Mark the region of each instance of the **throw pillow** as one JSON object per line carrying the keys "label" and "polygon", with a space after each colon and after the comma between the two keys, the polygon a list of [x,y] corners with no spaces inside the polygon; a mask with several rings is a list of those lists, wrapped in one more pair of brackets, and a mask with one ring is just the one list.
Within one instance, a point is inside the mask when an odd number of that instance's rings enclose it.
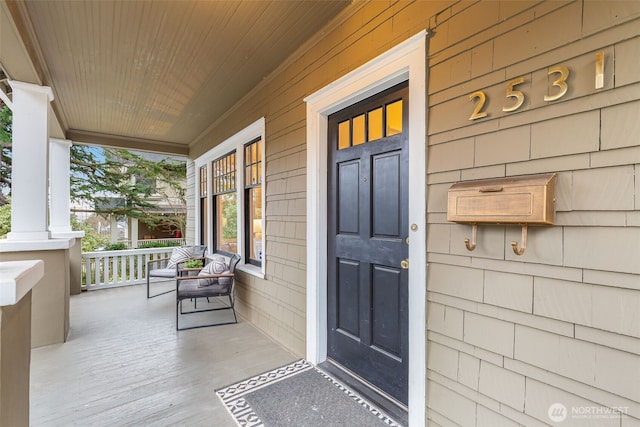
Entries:
{"label": "throw pillow", "polygon": [[173,249],[172,254],[167,264],[167,268],[171,269],[175,269],[178,263],[186,261],[193,257],[193,247],[178,247]]}
{"label": "throw pillow", "polygon": [[[214,256],[208,264],[200,271],[198,275],[202,276],[218,274],[228,271],[228,266],[224,257],[220,256]],[[208,286],[218,282],[218,278],[208,278],[204,279],[198,279],[199,287]]]}

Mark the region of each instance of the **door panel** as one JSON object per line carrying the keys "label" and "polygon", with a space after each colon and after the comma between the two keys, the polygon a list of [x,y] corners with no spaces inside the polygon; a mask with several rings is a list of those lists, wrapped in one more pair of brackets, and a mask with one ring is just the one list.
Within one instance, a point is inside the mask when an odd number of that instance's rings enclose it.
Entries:
{"label": "door panel", "polygon": [[401,192],[400,183],[400,152],[393,152],[382,155],[374,156],[373,161],[373,170],[372,201],[371,212],[373,219],[372,235],[376,237],[400,237],[401,216],[402,212],[400,200]]}
{"label": "door panel", "polygon": [[401,270],[382,266],[374,265],[372,279],[372,305],[371,309],[372,315],[372,345],[397,357],[400,361],[401,355],[400,337],[398,333],[401,327],[400,323],[401,303],[401,288],[402,290]]}
{"label": "door panel", "polygon": [[[403,403],[407,403],[408,391],[408,330],[407,271],[400,268],[400,262],[408,256],[406,241],[408,226],[408,164],[407,131],[408,91],[405,83],[339,112],[329,117],[329,131],[331,147],[329,151],[328,256],[328,357]],[[385,123],[387,106],[394,104],[393,127],[383,123],[383,129],[391,128],[393,135],[380,135],[381,121]],[[400,103],[404,105],[401,124],[397,114]],[[369,117],[375,118],[375,123],[369,123]]]}
{"label": "door panel", "polygon": [[360,266],[358,262],[347,260],[339,260],[339,266],[338,279],[339,283],[338,287],[339,291],[337,305],[338,317],[337,322],[337,326],[340,331],[346,332],[357,338],[360,335],[359,330],[360,326],[359,321],[359,306],[358,302],[359,298],[359,270]]}
{"label": "door panel", "polygon": [[338,167],[338,186],[337,190],[338,194],[338,221],[339,225],[338,229],[340,234],[357,234],[359,231],[359,192],[358,183],[360,174],[359,161],[342,162]]}

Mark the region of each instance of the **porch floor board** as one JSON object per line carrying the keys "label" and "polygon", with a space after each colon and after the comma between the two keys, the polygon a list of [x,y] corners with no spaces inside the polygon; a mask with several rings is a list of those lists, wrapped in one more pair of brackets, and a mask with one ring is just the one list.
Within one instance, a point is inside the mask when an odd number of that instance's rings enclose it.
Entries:
{"label": "porch floor board", "polygon": [[67,343],[38,348],[32,351],[31,367],[30,426],[234,426],[234,422],[215,394],[215,390],[243,379],[291,362],[298,359],[241,318],[237,324],[176,332],[175,327],[175,294],[168,294],[147,300],[145,286],[131,286],[83,293],[70,298],[71,328]]}

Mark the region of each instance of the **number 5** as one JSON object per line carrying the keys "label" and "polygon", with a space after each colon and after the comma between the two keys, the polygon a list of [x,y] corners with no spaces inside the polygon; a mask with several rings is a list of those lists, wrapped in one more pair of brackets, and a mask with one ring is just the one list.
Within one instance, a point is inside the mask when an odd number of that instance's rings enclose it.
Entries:
{"label": "number 5", "polygon": [[525,96],[523,92],[517,90],[513,90],[513,87],[517,85],[525,82],[524,76],[519,78],[512,80],[507,83],[506,96],[507,98],[512,97],[516,98],[516,102],[512,106],[508,107],[503,107],[501,111],[508,112],[514,111],[521,107],[525,100]]}

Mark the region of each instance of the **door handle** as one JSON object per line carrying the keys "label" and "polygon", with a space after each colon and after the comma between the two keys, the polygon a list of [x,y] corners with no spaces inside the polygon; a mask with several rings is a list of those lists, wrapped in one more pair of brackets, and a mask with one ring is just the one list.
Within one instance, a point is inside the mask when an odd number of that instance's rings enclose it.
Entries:
{"label": "door handle", "polygon": [[401,268],[406,270],[407,269],[409,268],[409,260],[407,259],[403,259],[400,264]]}

